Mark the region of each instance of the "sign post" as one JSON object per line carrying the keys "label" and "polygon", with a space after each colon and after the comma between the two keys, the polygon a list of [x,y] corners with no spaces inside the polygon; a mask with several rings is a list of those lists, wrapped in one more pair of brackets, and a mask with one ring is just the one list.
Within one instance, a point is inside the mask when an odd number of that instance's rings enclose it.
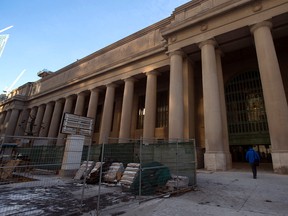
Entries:
{"label": "sign post", "polygon": [[92,136],[94,122],[92,118],[84,117],[72,114],[64,113],[62,122],[61,133],[66,133],[68,135],[65,146],[64,154],[61,167],[60,174],[62,176],[74,176],[77,171],[80,168],[83,148],[85,141],[85,136],[90,137]]}

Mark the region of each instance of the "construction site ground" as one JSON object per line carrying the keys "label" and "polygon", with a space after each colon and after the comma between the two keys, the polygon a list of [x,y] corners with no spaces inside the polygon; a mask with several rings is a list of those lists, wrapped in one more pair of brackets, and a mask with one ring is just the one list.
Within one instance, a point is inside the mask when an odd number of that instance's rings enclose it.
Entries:
{"label": "construction site ground", "polygon": [[140,198],[122,191],[121,187],[115,186],[101,186],[100,207],[99,212],[96,211],[98,199],[99,185],[87,185],[84,189],[81,183],[70,178],[62,178],[58,176],[44,175],[34,176],[35,181],[30,181],[19,183],[6,184],[0,185],[0,215],[41,215],[46,216],[53,215],[76,215],[90,216],[100,214],[98,215],[149,216],[167,216],[216,215],[245,215],[249,216],[253,215],[257,216],[276,215],[288,215],[288,201],[287,197],[288,191],[288,175],[282,175],[276,174],[260,165],[257,179],[253,179],[249,167],[239,169],[235,168],[231,170],[223,172],[211,172],[203,170],[197,170],[197,186],[192,190],[188,190],[184,193],[166,194],[164,195]]}

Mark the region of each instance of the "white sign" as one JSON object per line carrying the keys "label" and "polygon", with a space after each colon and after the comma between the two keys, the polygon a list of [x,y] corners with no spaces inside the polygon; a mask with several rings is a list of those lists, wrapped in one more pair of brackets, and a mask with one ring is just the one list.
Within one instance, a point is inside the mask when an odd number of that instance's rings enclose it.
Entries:
{"label": "white sign", "polygon": [[93,132],[93,128],[94,122],[93,118],[91,118],[80,116],[74,114],[64,113],[64,115],[62,123],[62,128],[61,132],[64,133],[74,135],[78,135],[91,136]]}

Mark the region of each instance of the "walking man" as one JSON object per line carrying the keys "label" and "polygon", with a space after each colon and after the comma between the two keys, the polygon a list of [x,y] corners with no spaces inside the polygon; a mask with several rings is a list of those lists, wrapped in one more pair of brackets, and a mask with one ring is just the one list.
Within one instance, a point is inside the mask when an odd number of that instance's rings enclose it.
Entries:
{"label": "walking man", "polygon": [[259,164],[260,158],[257,152],[251,147],[250,147],[246,154],[246,159],[249,163],[251,167],[253,175],[253,178],[256,179],[257,177],[257,166],[259,166]]}

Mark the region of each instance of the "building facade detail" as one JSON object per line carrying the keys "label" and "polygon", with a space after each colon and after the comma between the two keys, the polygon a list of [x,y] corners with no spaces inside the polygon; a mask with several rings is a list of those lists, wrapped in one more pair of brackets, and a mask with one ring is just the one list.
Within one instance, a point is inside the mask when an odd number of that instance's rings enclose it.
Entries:
{"label": "building facade detail", "polygon": [[[288,0],[240,0],[236,1],[226,0],[217,1],[211,0],[193,0],[175,9],[171,16],[116,42],[37,81],[28,83],[14,90],[0,102],[0,136],[33,136],[57,138],[57,145],[62,145],[67,135],[61,133],[61,120],[65,112],[94,119],[95,125],[91,144],[95,145],[107,142],[109,137],[116,138],[117,142],[124,143],[130,138],[141,138],[155,142],[166,139],[172,142],[178,140],[195,139],[197,144],[198,166],[211,170],[226,170],[231,168],[234,162],[244,162],[243,156],[249,145],[254,145],[261,154],[262,161],[272,165],[275,172],[288,174],[288,103],[288,54]],[[241,94],[236,92],[241,89]]]}

